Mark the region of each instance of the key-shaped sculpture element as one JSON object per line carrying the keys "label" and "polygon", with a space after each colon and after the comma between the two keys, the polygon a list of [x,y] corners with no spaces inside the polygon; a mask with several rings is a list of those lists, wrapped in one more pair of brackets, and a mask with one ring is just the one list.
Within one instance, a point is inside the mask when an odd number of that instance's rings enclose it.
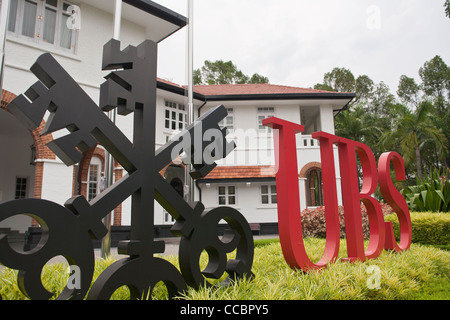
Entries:
{"label": "key-shaped sculpture element", "polygon": [[[0,262],[20,270],[19,281],[22,290],[31,298],[47,299],[51,294],[42,289],[33,291],[38,286],[40,269],[52,255],[64,255],[69,262],[80,266],[81,272],[86,275],[81,289],[65,290],[61,298],[79,299],[85,297],[93,271],[93,250],[87,234],[101,240],[106,231],[100,220],[126,199],[132,196],[131,240],[119,243],[119,252],[130,256],[117,262],[105,271],[92,286],[88,299],[107,299],[119,286],[128,285],[132,298],[139,298],[148,293],[160,280],[165,283],[171,296],[186,289],[186,282],[195,288],[206,283],[199,268],[198,260],[202,251],[206,250],[211,258],[203,275],[218,279],[226,270],[231,278],[252,276],[253,246],[251,232],[247,222],[239,212],[230,208],[220,208],[206,211],[201,203],[187,203],[164,179],[158,172],[182,153],[186,154],[185,160],[193,162],[194,169],[190,174],[195,178],[203,177],[217,165],[211,160],[223,158],[234,149],[235,144],[225,142],[226,129],[220,129],[218,124],[227,114],[224,107],[220,106],[209,111],[160,149],[155,151],[156,80],[157,44],[149,40],[136,47],[130,46],[121,52],[119,41],[112,40],[104,46],[103,66],[104,70],[123,69],[109,74],[101,87],[100,108],[96,105],[50,54],[44,54],[38,59],[31,69],[40,81],[33,85],[25,94],[18,97],[9,105],[9,109],[30,129],[35,129],[41,122],[46,112],[51,112],[42,135],[67,128],[70,134],[54,140],[47,145],[68,166],[80,161],[83,153],[100,142],[129,173],[89,203],[82,195],[68,200],[64,207],[38,200],[19,200],[0,205],[0,219],[22,213],[30,214],[40,223],[44,231],[43,241],[29,254],[17,253],[7,249],[7,239],[0,236]],[[153,256],[164,251],[164,242],[154,241],[154,200],[158,201],[176,220],[172,233],[183,237],[180,247],[180,263],[181,273],[167,261]],[[120,115],[134,113],[134,132],[133,143],[113,124],[103,111],[109,111],[117,107]],[[222,219],[227,222],[231,230],[221,239],[215,234],[216,226]],[[209,129],[217,132],[215,140],[204,141],[203,136]],[[227,262],[226,254],[237,248],[236,258]],[[72,229],[74,235],[66,235],[59,230]],[[202,156],[206,153],[211,153],[208,159]],[[47,212],[46,206],[54,208]]]}

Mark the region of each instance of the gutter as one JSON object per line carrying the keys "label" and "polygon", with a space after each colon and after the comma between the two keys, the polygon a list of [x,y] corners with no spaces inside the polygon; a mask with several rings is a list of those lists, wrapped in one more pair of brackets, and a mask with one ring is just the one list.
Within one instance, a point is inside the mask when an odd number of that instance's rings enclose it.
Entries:
{"label": "gutter", "polygon": [[353,101],[356,96],[356,94],[352,94],[354,95],[353,98],[351,98],[345,106],[339,110],[337,110],[337,112],[335,116],[333,117],[335,118],[343,111],[345,111],[349,109],[349,104]]}

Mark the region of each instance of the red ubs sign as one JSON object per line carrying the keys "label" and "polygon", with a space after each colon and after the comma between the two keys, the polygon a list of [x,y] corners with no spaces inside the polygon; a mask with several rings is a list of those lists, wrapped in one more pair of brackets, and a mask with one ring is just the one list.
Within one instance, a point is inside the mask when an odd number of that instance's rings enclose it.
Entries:
{"label": "red ubs sign", "polygon": [[[336,260],[339,252],[340,234],[334,153],[333,148],[334,144],[338,146],[348,257],[342,260],[354,262],[377,258],[384,249],[400,252],[409,249],[412,237],[410,213],[406,201],[393,184],[390,173],[390,165],[393,165],[397,180],[405,180],[405,171],[403,158],[396,152],[388,152],[381,155],[378,163],[378,167],[373,153],[367,145],[323,132],[315,132],[312,136],[320,141],[320,147],[323,183],[326,226],[326,242],[324,254],[318,263],[313,263],[307,255],[303,242],[300,209],[296,140],[294,135],[304,131],[304,127],[300,125],[276,118],[271,118],[264,120],[263,124],[274,129],[275,158],[278,169],[276,176],[278,208],[279,231],[280,241],[285,259],[291,268],[299,268],[305,270],[324,268],[328,263]],[[371,196],[379,183],[384,200],[393,208],[399,219],[401,237],[398,245],[395,239],[391,222],[385,222],[379,202]],[[368,214],[370,227],[370,235],[368,249],[364,249],[360,200],[366,206]],[[362,168],[363,180],[361,191],[359,187],[355,153],[359,157]]]}

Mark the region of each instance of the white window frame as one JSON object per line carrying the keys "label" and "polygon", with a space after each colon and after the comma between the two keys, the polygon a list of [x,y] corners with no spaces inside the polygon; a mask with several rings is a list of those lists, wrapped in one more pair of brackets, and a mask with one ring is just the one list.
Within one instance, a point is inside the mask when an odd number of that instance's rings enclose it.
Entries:
{"label": "white window frame", "polygon": [[[272,183],[268,184],[262,184],[259,189],[260,191],[260,204],[264,206],[269,206],[278,204],[277,203],[277,201],[273,202],[273,196],[277,197],[277,195],[276,184]],[[267,203],[264,203],[263,201],[263,197],[264,197],[267,196]],[[263,187],[267,187],[267,192],[263,192]],[[275,191],[274,192],[273,187],[275,187]]]}
{"label": "white window frame", "polygon": [[[186,128],[187,124],[187,118],[188,114],[185,105],[174,102],[173,101],[165,100],[164,115],[164,130],[175,131],[180,131]],[[179,119],[181,115],[182,119]],[[175,115],[175,119],[173,118]]]}
{"label": "white window frame", "polygon": [[[96,157],[92,157],[91,164],[90,162],[88,176],[87,191],[87,195],[88,201],[89,201],[93,199],[100,194],[100,186],[101,174],[102,166],[101,161],[100,159]],[[91,176],[91,171],[94,167],[95,168],[97,172],[94,180],[90,180],[94,177]],[[91,184],[96,187],[95,188],[96,191],[95,196],[91,191]]]}
{"label": "white window frame", "polygon": [[[217,188],[217,204],[220,206],[236,206],[237,204],[237,189],[236,185],[219,185]],[[234,199],[234,203],[230,203],[230,198],[233,197]],[[225,188],[225,193],[221,193],[221,188]],[[230,193],[230,188],[234,188],[234,193]],[[221,203],[221,198],[225,198],[225,203]]]}
{"label": "white window frame", "polygon": [[234,108],[226,108],[228,115],[223,119],[219,122],[219,127],[222,128],[226,127],[227,128],[229,133],[231,134],[234,133]]}
{"label": "white window frame", "polygon": [[272,133],[272,128],[265,126],[262,125],[262,121],[267,118],[274,117],[275,115],[275,108],[273,107],[258,107],[257,112],[257,130],[260,135],[271,135]]}
{"label": "white window frame", "polygon": [[[8,28],[8,35],[11,39],[16,38],[24,41],[23,43],[29,42],[48,50],[53,50],[75,54],[77,53],[78,35],[79,33],[77,29],[72,29],[70,49],[61,45],[61,38],[62,28],[66,27],[63,23],[63,16],[71,18],[71,14],[63,9],[65,4],[68,8],[74,5],[68,1],[62,0],[57,0],[57,8],[46,4],[46,1],[40,0],[15,0],[17,3],[17,8],[15,20],[14,31],[9,30],[9,25]],[[34,37],[29,37],[22,34],[24,18],[24,7],[26,2],[36,3],[36,20],[34,33]],[[56,10],[56,16],[54,32],[54,42],[50,43],[44,40],[45,12],[47,7],[52,10]]]}

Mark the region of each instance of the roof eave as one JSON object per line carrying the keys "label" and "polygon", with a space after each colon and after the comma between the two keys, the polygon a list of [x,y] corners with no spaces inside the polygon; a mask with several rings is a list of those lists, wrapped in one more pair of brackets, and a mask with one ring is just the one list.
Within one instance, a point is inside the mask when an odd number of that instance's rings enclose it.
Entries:
{"label": "roof eave", "polygon": [[349,102],[357,96],[353,93],[282,93],[276,94],[249,94],[227,95],[205,95],[205,99],[209,101],[239,101],[272,100],[349,100]]}

